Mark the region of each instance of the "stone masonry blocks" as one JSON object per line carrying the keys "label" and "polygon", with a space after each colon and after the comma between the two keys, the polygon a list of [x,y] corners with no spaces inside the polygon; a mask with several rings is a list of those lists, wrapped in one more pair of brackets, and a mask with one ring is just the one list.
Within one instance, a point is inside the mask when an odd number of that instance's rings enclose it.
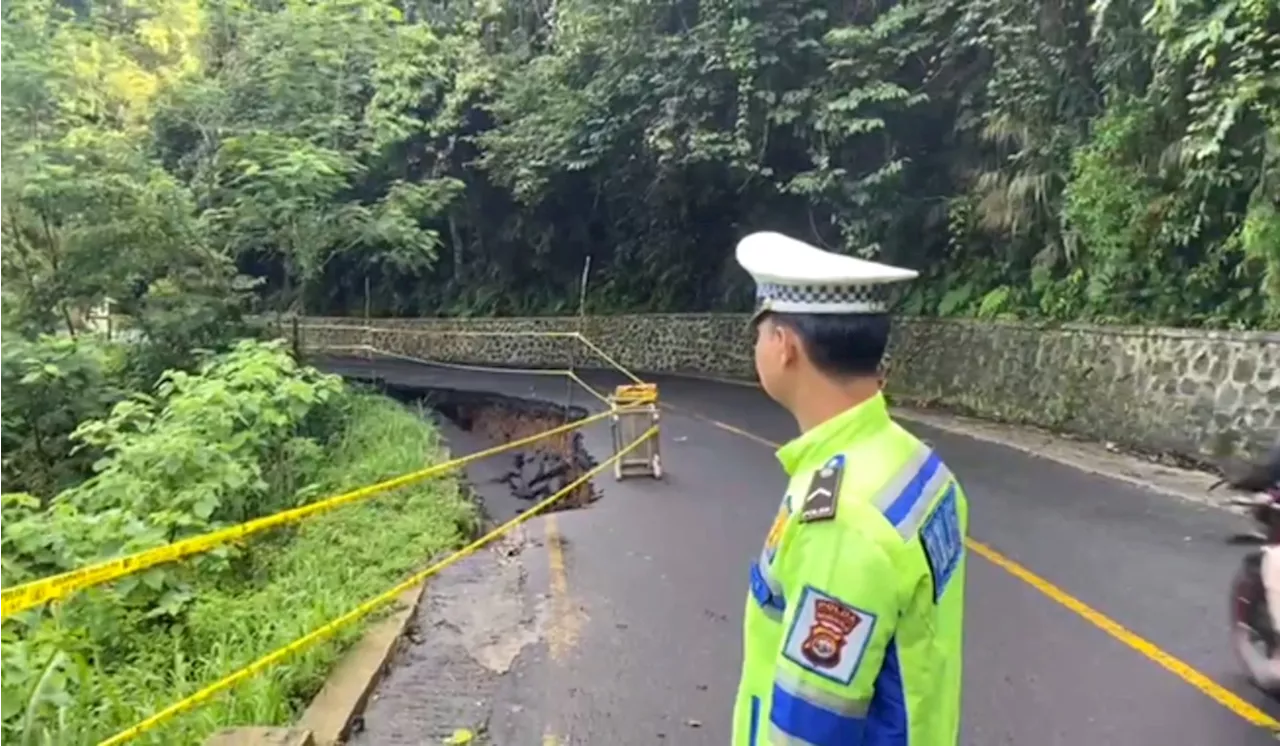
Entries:
{"label": "stone masonry blocks", "polygon": [[[1280,333],[1073,325],[1046,327],[1030,324],[905,317],[897,322],[890,348],[889,392],[901,402],[946,407],[988,418],[1040,426],[1140,448],[1200,457],[1234,451],[1266,449],[1280,432]],[[536,368],[605,367],[605,363],[574,339],[536,334],[579,331],[628,368],[652,373],[690,373],[754,380],[751,335],[746,314],[648,314],[583,317],[372,319],[310,317],[300,322],[301,343],[308,349],[346,345],[369,345],[389,352],[444,362]],[[284,337],[293,334],[287,321],[279,327]]]}

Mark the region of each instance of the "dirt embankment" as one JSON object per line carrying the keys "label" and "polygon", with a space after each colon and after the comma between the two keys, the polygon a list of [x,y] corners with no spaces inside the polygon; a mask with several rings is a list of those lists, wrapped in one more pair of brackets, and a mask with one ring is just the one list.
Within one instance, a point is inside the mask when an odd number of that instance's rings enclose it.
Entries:
{"label": "dirt embankment", "polygon": [[[499,445],[525,438],[585,417],[587,412],[579,408],[568,408],[534,400],[435,388],[425,400],[428,405],[464,430],[479,435],[492,444]],[[537,503],[566,488],[599,463],[585,450],[580,432],[572,431],[541,439],[524,447],[493,457],[500,462],[506,461],[510,467],[497,479],[509,488],[516,499]],[[560,510],[584,507],[599,496],[588,479],[550,509]]]}
{"label": "dirt embankment", "polygon": [[[366,381],[390,396],[405,402],[419,402],[468,435],[464,444],[452,438],[450,444],[455,454],[463,455],[531,436],[588,416],[586,410],[578,407],[566,407],[541,400],[527,399],[491,393],[442,388],[406,387],[379,381]],[[580,431],[572,431],[540,439],[522,447],[493,456],[483,469],[468,469],[468,475],[482,497],[488,497],[485,483],[505,485],[513,498],[526,504],[519,512],[566,488],[599,463],[585,449]],[[548,509],[552,511],[583,508],[601,496],[588,479]]]}

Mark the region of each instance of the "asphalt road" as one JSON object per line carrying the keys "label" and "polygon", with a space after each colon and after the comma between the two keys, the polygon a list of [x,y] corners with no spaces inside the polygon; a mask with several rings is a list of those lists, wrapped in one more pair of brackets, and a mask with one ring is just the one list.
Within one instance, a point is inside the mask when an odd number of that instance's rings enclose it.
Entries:
{"label": "asphalt road", "polygon": [[[909,423],[908,427],[935,446],[964,485],[971,502],[971,536],[986,552],[971,552],[967,590],[963,743],[975,746],[1147,746],[1253,746],[1276,741],[1267,729],[1247,721],[1250,714],[1280,719],[1280,709],[1241,680],[1227,645],[1227,585],[1242,552],[1223,540],[1246,525],[1238,516],[1080,471],[1005,447]],[[525,567],[521,588],[541,612],[538,637],[493,684],[486,726],[496,744],[725,744],[740,659],[740,621],[747,594],[747,564],[757,554],[785,482],[766,441],[782,442],[794,434],[794,422],[755,389],[711,382],[658,377],[664,411],[660,443],[667,475],[662,481],[598,479],[605,498],[588,509],[535,519],[528,531],[540,538],[520,555]],[[473,388],[563,401],[568,391],[564,380],[388,363],[346,363],[329,367],[343,373],[375,371],[396,382]],[[421,698],[395,696],[395,674],[384,683],[369,722],[434,706]],[[602,459],[613,450],[607,427],[586,428],[587,447]],[[403,733],[367,743],[428,743],[427,733]],[[605,390],[621,380],[603,372],[586,378]],[[598,408],[579,390],[573,402]]]}

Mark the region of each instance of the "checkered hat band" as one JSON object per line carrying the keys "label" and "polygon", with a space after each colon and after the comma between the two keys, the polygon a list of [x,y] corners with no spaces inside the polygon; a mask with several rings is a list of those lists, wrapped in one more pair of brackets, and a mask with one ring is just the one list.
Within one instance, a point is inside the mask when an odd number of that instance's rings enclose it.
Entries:
{"label": "checkered hat band", "polygon": [[757,301],[762,304],[765,300],[792,305],[835,305],[839,304],[862,305],[875,305],[886,304],[888,300],[888,289],[884,284],[844,285],[787,285],[772,283],[762,283],[757,286]]}

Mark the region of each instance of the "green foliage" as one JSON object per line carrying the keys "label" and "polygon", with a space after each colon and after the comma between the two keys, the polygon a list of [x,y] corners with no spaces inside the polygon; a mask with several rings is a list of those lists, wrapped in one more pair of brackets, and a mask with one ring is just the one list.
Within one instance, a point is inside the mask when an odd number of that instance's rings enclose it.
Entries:
{"label": "green foliage", "polygon": [[1140,313],[1151,309],[1153,299],[1143,294],[1164,291],[1176,294],[1178,289],[1160,287],[1162,255],[1157,240],[1160,230],[1160,216],[1151,209],[1159,193],[1134,155],[1143,139],[1151,135],[1141,110],[1129,111],[1117,106],[1110,109],[1098,122],[1089,143],[1075,152],[1072,177],[1064,191],[1063,217],[1069,245],[1075,246],[1076,265],[1087,268],[1085,294],[1074,299],[1083,306],[1077,307],[1064,297],[1052,306],[1055,312],[1068,318],[1086,316],[1091,310],[1117,316],[1130,308]]}
{"label": "green foliage", "polygon": [[808,0],[721,3],[582,0],[549,6],[504,0],[409,5],[373,0],[268,3],[185,0],[176,4],[93,5],[74,15],[37,0],[20,0],[5,17],[4,126],[15,161],[5,172],[5,313],[27,329],[78,328],[77,313],[109,296],[126,303],[153,297],[237,297],[231,264],[263,279],[257,298],[270,308],[330,312],[508,314],[569,312],[586,257],[592,257],[591,298],[595,311],[734,309],[751,303],[746,280],[730,260],[733,243],[748,230],[772,228],[838,250],[924,269],[907,307],[922,313],[1236,326],[1274,325],[1280,317],[1280,264],[1271,235],[1280,181],[1276,142],[1280,125],[1280,11],[1272,0],[1195,1],[925,0],[844,5]]}
{"label": "green foliage", "polygon": [[158,93],[194,69],[192,50],[200,22],[196,1],[134,3],[127,14],[110,4],[86,6],[79,15],[64,5],[36,0],[20,0],[6,4],[3,31],[3,130],[6,141],[0,262],[4,270],[6,324],[32,332],[59,326],[72,335],[83,329],[86,313],[109,298],[127,309],[157,281],[186,288],[185,279],[196,275],[206,284],[219,278],[228,280],[231,263],[206,248],[190,188],[154,159],[145,127]]}
{"label": "green foliage", "polygon": [[[5,623],[3,653],[4,734],[6,743],[92,743],[332,619],[396,581],[428,557],[456,545],[474,530],[475,512],[447,478],[350,506],[235,548],[223,548],[175,565],[161,566],[108,586],[82,592],[56,607],[27,611]],[[48,505],[24,493],[3,496],[5,585],[77,566],[102,557],[139,550],[417,469],[443,456],[437,436],[420,414],[373,395],[352,395],[335,379],[298,366],[276,346],[245,342],[193,374],[166,374],[152,396],[139,395],[117,404],[108,417],[83,423],[75,437],[102,450],[95,477],[60,494]],[[230,723],[286,722],[318,687],[328,666],[358,630],[352,630],[150,738],[153,743],[197,743],[212,730]]]}
{"label": "green foliage", "polygon": [[92,448],[77,447],[72,435],[81,422],[105,416],[115,402],[124,396],[124,350],[92,338],[75,339],[44,337],[31,341],[6,333],[0,365],[5,395],[3,413],[3,480],[7,492],[28,492],[46,499],[86,478],[99,454]]}
{"label": "green foliage", "polygon": [[[94,476],[54,496],[47,509],[34,510],[29,501],[15,501],[5,517],[4,568],[6,584],[70,570],[115,554],[139,551],[305,502],[314,486],[298,482],[300,476],[315,471],[324,455],[319,440],[341,390],[340,379],[298,366],[280,345],[243,341],[230,352],[206,363],[196,375],[171,370],[160,379],[153,395],[137,394],[116,404],[105,418],[83,420],[70,437],[80,445],[102,455],[93,465]],[[115,594],[127,605],[150,606],[155,614],[174,615],[188,597],[184,580],[168,569],[159,568],[116,585]],[[205,573],[218,571],[217,563],[200,569]]]}
{"label": "green foliage", "polygon": [[159,280],[153,283],[131,304],[133,312],[126,320],[130,326],[122,330],[121,336],[130,338],[129,372],[134,388],[147,388],[166,371],[190,369],[206,353],[223,351],[236,339],[247,334],[248,328],[240,315],[248,295],[259,283],[242,275],[231,277],[221,273],[205,274],[197,266],[178,269],[178,276]]}
{"label": "green foliage", "polygon": [[463,187],[457,178],[435,178],[434,153],[424,152],[420,141],[433,137],[427,121],[417,115],[423,108],[441,104],[447,92],[449,70],[444,46],[427,25],[408,23],[395,3],[366,0],[334,0],[318,3],[292,3],[276,8],[216,6],[220,30],[210,41],[219,64],[206,78],[189,80],[171,92],[173,107],[159,113],[154,126],[165,156],[196,183],[212,244],[231,255],[277,263],[283,278],[274,299],[281,304],[302,307],[335,258],[366,271],[413,272],[431,267],[441,240],[437,228],[425,224],[444,214]]}

